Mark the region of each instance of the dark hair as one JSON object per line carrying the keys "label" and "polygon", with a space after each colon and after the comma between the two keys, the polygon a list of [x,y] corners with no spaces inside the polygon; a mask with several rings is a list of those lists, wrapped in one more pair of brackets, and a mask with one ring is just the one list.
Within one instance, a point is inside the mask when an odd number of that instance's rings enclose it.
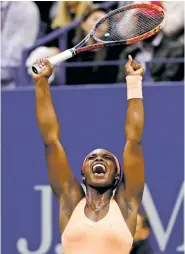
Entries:
{"label": "dark hair", "polygon": [[140,211],[139,210],[138,215],[140,215],[142,219],[142,226],[145,228],[151,229],[151,226],[148,218],[145,212],[144,211]]}
{"label": "dark hair", "polygon": [[[82,22],[85,22],[94,12],[98,11],[102,11],[106,13],[108,13],[109,10],[101,6],[102,5],[92,4],[94,5],[89,5],[85,12],[83,13],[82,18]],[[82,30],[80,26],[79,25],[76,29],[75,35],[73,40],[72,42],[74,46],[79,43],[83,38],[84,40],[85,35],[83,30]]]}

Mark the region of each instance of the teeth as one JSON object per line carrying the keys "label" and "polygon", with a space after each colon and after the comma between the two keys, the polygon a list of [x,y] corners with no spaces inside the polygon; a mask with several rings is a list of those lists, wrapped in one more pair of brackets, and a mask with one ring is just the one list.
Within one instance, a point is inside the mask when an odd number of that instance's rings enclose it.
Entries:
{"label": "teeth", "polygon": [[101,167],[104,171],[105,173],[106,169],[105,166],[101,164],[97,164],[93,166],[93,170],[97,169],[95,168],[97,167]]}
{"label": "teeth", "polygon": [[100,176],[104,176],[104,173],[99,173],[101,174],[95,173],[94,175]]}

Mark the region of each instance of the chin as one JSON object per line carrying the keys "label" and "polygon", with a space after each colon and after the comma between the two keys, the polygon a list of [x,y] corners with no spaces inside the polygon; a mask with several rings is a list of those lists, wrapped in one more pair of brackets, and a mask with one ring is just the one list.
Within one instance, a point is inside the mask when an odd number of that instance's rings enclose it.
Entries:
{"label": "chin", "polygon": [[92,182],[88,184],[90,186],[96,188],[112,188],[113,184],[106,181],[106,179],[102,179],[100,180],[92,181]]}

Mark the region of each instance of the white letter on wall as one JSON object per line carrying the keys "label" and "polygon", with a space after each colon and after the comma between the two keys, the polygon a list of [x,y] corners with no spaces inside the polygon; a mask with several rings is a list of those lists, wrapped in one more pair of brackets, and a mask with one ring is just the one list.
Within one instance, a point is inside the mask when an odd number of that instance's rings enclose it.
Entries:
{"label": "white letter on wall", "polygon": [[41,191],[41,241],[39,249],[38,249],[34,251],[30,251],[28,248],[28,241],[26,238],[22,238],[18,239],[17,243],[17,247],[18,251],[22,254],[46,254],[50,248],[52,243],[52,193],[51,189],[48,185],[44,186],[38,185],[33,188],[37,191]]}
{"label": "white letter on wall", "polygon": [[142,203],[149,219],[152,228],[157,241],[160,249],[161,251],[165,251],[165,249],[167,245],[169,239],[174,225],[179,211],[184,199],[184,183],[183,183],[180,190],[174,207],[168,224],[166,231],[165,230],[160,219],[160,217],[158,213],[152,198],[151,194],[147,185],[145,185],[145,188]]}

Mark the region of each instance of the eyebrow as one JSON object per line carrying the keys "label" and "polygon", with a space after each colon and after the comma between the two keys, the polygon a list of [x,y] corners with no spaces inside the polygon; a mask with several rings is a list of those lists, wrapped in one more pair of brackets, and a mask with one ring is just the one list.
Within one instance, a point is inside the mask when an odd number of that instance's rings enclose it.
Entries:
{"label": "eyebrow", "polygon": [[93,154],[95,153],[91,154],[87,157],[93,156],[97,156],[97,154]]}
{"label": "eyebrow", "polygon": [[114,160],[114,157],[110,154],[104,153],[103,156],[108,156]]}
{"label": "eyebrow", "polygon": [[[114,158],[111,154],[105,153],[101,154],[102,157],[107,156],[109,156],[113,161],[114,159]],[[91,153],[88,157],[88,158],[92,156],[98,156],[98,154],[94,153],[92,155]]]}

